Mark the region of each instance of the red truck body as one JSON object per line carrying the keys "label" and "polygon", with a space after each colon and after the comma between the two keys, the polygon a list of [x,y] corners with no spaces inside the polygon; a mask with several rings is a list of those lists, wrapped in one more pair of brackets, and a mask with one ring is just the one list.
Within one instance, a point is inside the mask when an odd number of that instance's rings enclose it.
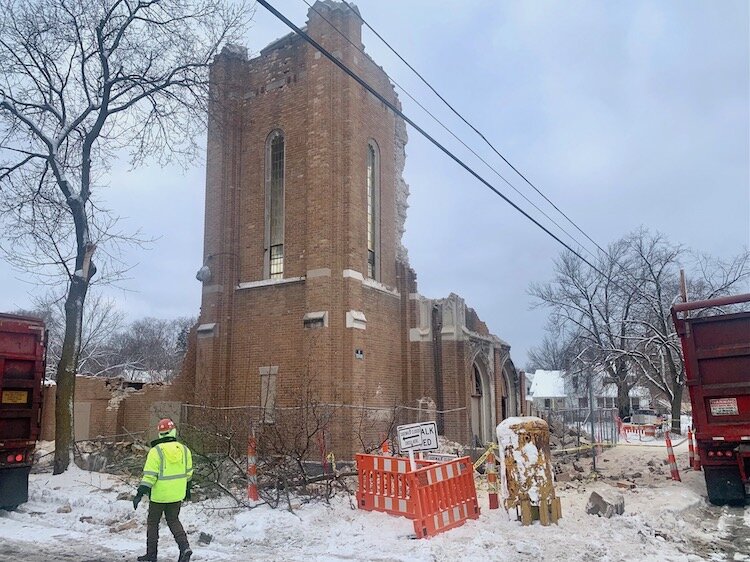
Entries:
{"label": "red truck body", "polygon": [[46,332],[44,323],[37,319],[11,315],[0,314],[0,507],[12,508],[28,500],[28,479],[33,459],[35,447],[41,428],[41,409],[46,350]]}
{"label": "red truck body", "polygon": [[750,492],[750,311],[699,317],[681,317],[680,313],[732,304],[750,303],[750,294],[704,301],[682,303],[672,306],[672,315],[682,345],[687,378],[686,383],[690,394],[697,447],[704,472],[709,500],[716,504],[744,504]]}

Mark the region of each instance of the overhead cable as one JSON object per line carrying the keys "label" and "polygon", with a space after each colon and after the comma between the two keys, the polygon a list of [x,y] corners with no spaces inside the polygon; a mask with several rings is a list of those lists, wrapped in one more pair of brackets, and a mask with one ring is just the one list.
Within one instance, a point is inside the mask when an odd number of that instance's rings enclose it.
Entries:
{"label": "overhead cable", "polygon": [[548,235],[590,267],[601,275],[606,276],[602,271],[519,206],[451,151],[429,134],[352,70],[323,47],[274,7],[266,0],[256,0],[260,4],[280,20],[312,46],[319,52],[348,75],[385,105],[393,112],[400,117],[440,150],[476,179],[501,198]]}
{"label": "overhead cable", "polygon": [[[383,71],[387,78],[448,133],[469,151],[528,203],[561,231],[576,244],[590,255],[596,257],[595,255],[546,212],[531,200],[484,158],[459,137],[455,133],[384,70]],[[353,47],[366,56],[368,56],[361,47],[357,45],[331,21],[323,14],[308,0],[300,0],[303,2],[334,30]]]}
{"label": "overhead cable", "polygon": [[[341,0],[355,16],[356,15],[369,30],[373,33],[449,108],[454,114],[478,135],[491,149],[501,159],[532,188],[573,226],[600,250],[606,254],[607,252],[580,227],[564,212],[502,154],[487,137],[450,104],[404,57],[365,20],[357,10],[353,8],[347,0]],[[560,227],[563,232],[566,231]]]}

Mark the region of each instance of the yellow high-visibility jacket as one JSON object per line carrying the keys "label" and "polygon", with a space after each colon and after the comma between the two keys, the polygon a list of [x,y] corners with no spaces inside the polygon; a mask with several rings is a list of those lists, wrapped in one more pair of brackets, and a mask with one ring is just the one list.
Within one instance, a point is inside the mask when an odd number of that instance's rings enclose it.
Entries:
{"label": "yellow high-visibility jacket", "polygon": [[184,500],[188,481],[192,479],[193,474],[192,455],[190,449],[185,445],[176,441],[175,436],[176,432],[172,430],[166,439],[158,439],[149,451],[143,472],[143,476],[140,485],[149,488],[151,501],[159,503],[171,503]]}

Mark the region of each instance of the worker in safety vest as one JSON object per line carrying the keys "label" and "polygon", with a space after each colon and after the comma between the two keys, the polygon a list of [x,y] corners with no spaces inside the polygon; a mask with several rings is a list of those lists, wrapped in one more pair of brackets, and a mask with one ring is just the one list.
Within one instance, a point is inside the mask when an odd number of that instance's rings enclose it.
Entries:
{"label": "worker in safety vest", "polygon": [[144,495],[150,495],[150,500],[147,521],[147,551],[145,555],[138,557],[137,561],[155,562],[157,558],[159,524],[163,513],[181,553],[177,562],[188,562],[192,554],[185,531],[179,520],[179,513],[183,499],[190,500],[191,482],[193,473],[192,456],[190,449],[184,444],[177,442],[175,423],[170,419],[161,419],[158,425],[159,438],[152,442],[143,471],[143,476],[133,501],[135,510]]}

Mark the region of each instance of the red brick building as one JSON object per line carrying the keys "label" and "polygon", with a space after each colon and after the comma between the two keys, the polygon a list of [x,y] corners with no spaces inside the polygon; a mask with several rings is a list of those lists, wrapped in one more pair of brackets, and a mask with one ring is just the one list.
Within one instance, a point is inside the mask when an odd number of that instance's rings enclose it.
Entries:
{"label": "red brick building", "polygon": [[[509,346],[493,335],[458,295],[435,301],[421,297],[402,242],[409,190],[402,178],[407,137],[404,122],[301,38],[292,33],[270,44],[250,61],[242,48],[226,47],[212,65],[210,121],[208,135],[204,262],[198,277],[202,282],[202,303],[194,355],[182,376],[194,380],[195,395],[184,397],[191,403],[217,407],[253,405],[272,409],[295,403],[304,385],[312,386],[320,402],[371,408],[413,407],[439,417],[444,435],[459,442],[493,440],[494,426],[506,416],[518,414],[518,376],[509,356]],[[310,11],[306,32],[394,104],[400,104],[386,73],[362,50],[361,20],[342,3],[319,0]],[[357,447],[345,437],[338,447],[350,451]],[[440,417],[433,411],[451,411]]]}

